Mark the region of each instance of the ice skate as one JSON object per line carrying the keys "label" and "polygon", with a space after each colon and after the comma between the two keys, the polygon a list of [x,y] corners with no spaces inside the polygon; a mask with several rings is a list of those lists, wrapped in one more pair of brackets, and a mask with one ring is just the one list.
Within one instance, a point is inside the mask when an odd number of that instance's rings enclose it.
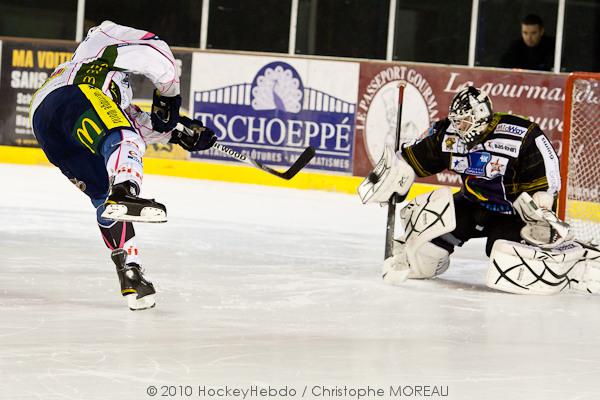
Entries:
{"label": "ice skate", "polygon": [[115,184],[111,187],[111,191],[105,203],[105,210],[102,214],[103,218],[120,221],[143,222],[147,222],[158,223],[167,221],[166,207],[162,204],[157,202],[153,199],[144,199],[137,196],[137,186],[131,182],[126,181],[121,183]]}
{"label": "ice skate", "polygon": [[127,301],[129,307],[132,311],[148,309],[155,307],[155,290],[153,284],[144,277],[142,267],[135,263],[125,264],[127,253],[124,249],[117,249],[112,252],[111,257],[116,266],[117,272],[121,287],[121,293]]}

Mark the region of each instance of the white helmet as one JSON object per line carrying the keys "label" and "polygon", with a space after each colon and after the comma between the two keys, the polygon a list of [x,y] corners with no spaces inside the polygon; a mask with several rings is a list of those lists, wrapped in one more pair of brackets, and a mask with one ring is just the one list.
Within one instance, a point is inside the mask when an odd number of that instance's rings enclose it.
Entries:
{"label": "white helmet", "polygon": [[488,96],[475,87],[469,86],[458,92],[454,97],[451,103],[448,116],[453,128],[457,130],[458,134],[467,145],[468,147],[472,147],[482,135],[492,118],[492,103]]}

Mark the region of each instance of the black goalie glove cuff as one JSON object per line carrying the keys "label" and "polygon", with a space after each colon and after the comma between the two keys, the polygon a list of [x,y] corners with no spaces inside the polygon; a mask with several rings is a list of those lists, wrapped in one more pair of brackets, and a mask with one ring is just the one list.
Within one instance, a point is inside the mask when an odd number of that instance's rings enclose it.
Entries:
{"label": "black goalie glove cuff", "polygon": [[217,139],[215,133],[210,129],[204,126],[200,120],[191,120],[187,117],[181,116],[178,121],[188,129],[185,133],[178,130],[173,130],[171,139],[168,141],[171,143],[178,144],[187,151],[199,151],[208,149],[213,146]]}

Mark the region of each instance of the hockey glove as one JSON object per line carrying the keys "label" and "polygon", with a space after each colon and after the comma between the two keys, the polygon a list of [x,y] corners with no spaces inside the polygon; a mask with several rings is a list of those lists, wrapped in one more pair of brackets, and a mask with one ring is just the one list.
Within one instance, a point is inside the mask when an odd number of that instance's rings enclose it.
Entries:
{"label": "hockey glove", "polygon": [[358,188],[358,193],[363,204],[374,203],[385,204],[395,192],[402,196],[407,194],[415,178],[415,173],[411,166],[394,152],[391,146],[386,146],[382,157],[367,178],[365,178]]}
{"label": "hockey glove", "polygon": [[177,124],[179,116],[179,109],[181,105],[181,96],[177,95],[172,97],[161,96],[158,90],[155,90],[153,96],[153,102],[151,116],[152,125],[154,130],[158,132],[166,132],[174,129]]}
{"label": "hockey glove", "polygon": [[213,146],[217,139],[215,133],[209,128],[203,126],[202,122],[198,120],[191,120],[187,117],[181,116],[178,121],[187,128],[190,128],[184,132],[177,130],[173,130],[171,139],[169,141],[170,143],[179,144],[181,147],[190,152],[195,151],[206,150]]}
{"label": "hockey glove", "polygon": [[556,247],[568,240],[573,239],[573,233],[571,232],[569,224],[559,219],[551,209],[553,202],[553,197],[545,192],[536,192],[532,198],[527,192],[523,192],[512,205],[525,223],[520,233],[522,238],[528,243],[534,245],[544,248],[551,248]]}

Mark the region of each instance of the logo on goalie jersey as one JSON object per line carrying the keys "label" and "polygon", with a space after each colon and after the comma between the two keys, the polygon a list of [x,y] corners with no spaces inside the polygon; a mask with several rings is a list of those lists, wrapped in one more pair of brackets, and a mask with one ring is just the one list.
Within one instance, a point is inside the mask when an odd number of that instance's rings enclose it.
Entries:
{"label": "logo on goalie jersey", "polygon": [[486,141],[484,144],[485,149],[492,152],[499,153],[512,157],[516,158],[518,157],[520,148],[522,143],[520,141],[498,138]]}
{"label": "logo on goalie jersey", "polygon": [[507,158],[493,155],[487,152],[476,152],[468,154],[468,157],[462,157],[452,156],[452,170],[457,172],[491,179],[506,173],[506,169],[509,161]]}
{"label": "logo on goalie jersey", "polygon": [[453,151],[456,143],[457,143],[457,137],[455,136],[444,135],[444,147],[443,151]]}
{"label": "logo on goalie jersey", "polygon": [[468,167],[468,161],[467,157],[464,157],[452,156],[451,164],[451,168],[450,169],[456,172],[460,173],[464,173],[465,171]]}
{"label": "logo on goalie jersey", "polygon": [[486,167],[486,176],[490,178],[505,174],[508,163],[508,159],[503,157],[493,155],[489,163]]}
{"label": "logo on goalie jersey", "polygon": [[504,134],[508,135],[517,136],[523,138],[527,132],[528,128],[516,125],[504,123],[498,124],[494,132],[496,134]]}
{"label": "logo on goalie jersey", "polygon": [[445,134],[442,143],[442,151],[445,152],[456,153],[463,154],[467,152],[466,146],[463,141],[459,140],[457,135],[449,135]]}
{"label": "logo on goalie jersey", "polygon": [[470,175],[479,176],[484,176],[486,172],[486,167],[491,159],[491,154],[487,152],[476,152],[472,153],[469,153],[468,156],[469,167],[463,172]]}

